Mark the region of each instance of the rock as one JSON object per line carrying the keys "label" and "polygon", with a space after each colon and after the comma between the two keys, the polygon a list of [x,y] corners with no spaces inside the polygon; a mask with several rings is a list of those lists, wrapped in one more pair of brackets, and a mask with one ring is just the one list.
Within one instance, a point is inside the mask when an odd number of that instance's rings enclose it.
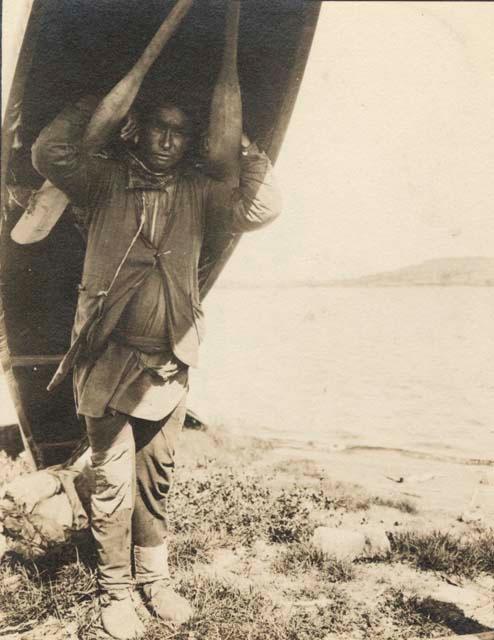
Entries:
{"label": "rock", "polygon": [[16,478],[12,481],[4,488],[5,496],[11,498],[17,505],[22,506],[30,513],[36,504],[55,495],[60,490],[60,484],[55,475],[45,470],[36,472],[27,474]]}
{"label": "rock", "polygon": [[29,519],[31,525],[35,533],[32,539],[33,544],[36,544],[45,549],[54,544],[63,543],[66,539],[66,529],[56,521],[36,514],[30,514]]}
{"label": "rock", "polygon": [[362,531],[341,528],[319,527],[315,529],[312,539],[312,543],[315,548],[326,554],[341,560],[354,560],[362,555],[366,546],[366,537]]}
{"label": "rock", "polygon": [[318,527],[314,532],[312,539],[312,543],[315,548],[326,554],[341,560],[348,560],[352,561],[358,558],[372,558],[387,555],[391,550],[389,541],[384,530],[377,527],[363,527],[358,529],[354,529],[323,527]]}
{"label": "rock", "polygon": [[379,527],[364,527],[364,533],[366,540],[365,557],[369,558],[384,557],[388,555],[391,551],[391,547],[390,542],[386,534],[385,530]]}
{"label": "rock", "polygon": [[72,526],[73,516],[72,508],[66,493],[60,493],[42,501],[36,504],[32,510],[32,514],[37,516],[42,519],[54,522],[57,526],[63,530]]}
{"label": "rock", "polygon": [[482,523],[485,519],[484,515],[480,509],[476,508],[471,510],[464,511],[458,518],[459,521],[467,524]]}
{"label": "rock", "polygon": [[0,560],[1,560],[8,549],[7,541],[4,535],[0,533]]}

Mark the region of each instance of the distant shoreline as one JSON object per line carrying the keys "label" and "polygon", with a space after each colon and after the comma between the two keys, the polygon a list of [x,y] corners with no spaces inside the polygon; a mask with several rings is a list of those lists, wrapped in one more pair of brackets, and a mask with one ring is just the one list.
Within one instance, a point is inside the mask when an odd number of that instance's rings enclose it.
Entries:
{"label": "distant shoreline", "polygon": [[377,287],[494,287],[494,258],[486,257],[464,257],[458,258],[431,259],[420,263],[382,272],[353,277],[328,278],[319,280],[315,279],[307,279],[283,281],[278,283],[246,283],[233,280],[219,283],[218,287],[226,289],[241,288],[285,288],[308,287],[314,288],[329,287],[350,288]]}
{"label": "distant shoreline", "polygon": [[283,289],[306,288],[367,288],[451,288],[490,288],[494,287],[494,283],[479,284],[461,283],[444,284],[434,283],[378,283],[374,284],[360,283],[348,283],[344,281],[337,281],[333,282],[292,282],[270,283],[237,283],[233,282],[219,283],[215,286],[215,289],[229,290],[246,289]]}

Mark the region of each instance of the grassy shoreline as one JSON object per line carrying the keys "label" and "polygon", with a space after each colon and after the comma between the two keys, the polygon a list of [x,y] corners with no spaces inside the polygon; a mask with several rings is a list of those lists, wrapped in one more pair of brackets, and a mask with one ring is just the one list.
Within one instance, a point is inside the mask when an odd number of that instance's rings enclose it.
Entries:
{"label": "grassy shoreline", "polygon": [[[140,610],[147,623],[146,640],[266,640],[358,640],[368,638],[402,640],[488,631],[494,623],[486,607],[494,608],[494,531],[489,528],[442,520],[440,529],[434,521],[424,523],[424,515],[413,499],[379,495],[332,477],[329,466],[307,458],[281,457],[269,443],[252,439],[233,439],[219,429],[208,433],[184,432],[174,490],[170,502],[170,563],[176,586],[194,605],[195,617],[178,630],[153,621],[141,605]],[[35,560],[27,560],[10,550],[0,564],[0,630],[12,639],[71,638],[86,640],[102,636],[98,628],[94,560],[91,545],[85,542],[77,548],[70,545]],[[381,527],[391,541],[391,551],[384,556],[351,562],[324,554],[310,540],[316,526],[360,528],[369,525]],[[25,470],[19,461],[3,465],[3,480]]]}

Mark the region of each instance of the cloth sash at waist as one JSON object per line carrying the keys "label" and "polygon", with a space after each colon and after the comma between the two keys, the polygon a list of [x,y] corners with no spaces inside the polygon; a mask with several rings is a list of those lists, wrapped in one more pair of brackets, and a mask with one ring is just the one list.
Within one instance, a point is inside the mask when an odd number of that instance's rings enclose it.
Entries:
{"label": "cloth sash at waist", "polygon": [[171,344],[169,338],[164,338],[141,336],[128,334],[124,334],[115,330],[111,335],[110,339],[117,343],[136,349],[143,353],[151,355],[154,354],[167,354],[172,352]]}

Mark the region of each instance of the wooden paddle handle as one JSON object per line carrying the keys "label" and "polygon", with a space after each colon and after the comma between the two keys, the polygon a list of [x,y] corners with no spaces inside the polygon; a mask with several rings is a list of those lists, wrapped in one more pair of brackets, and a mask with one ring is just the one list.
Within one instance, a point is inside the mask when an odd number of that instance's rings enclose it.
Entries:
{"label": "wooden paddle handle", "polygon": [[144,79],[146,74],[189,10],[195,0],[178,0],[136,63],[120,82],[111,90],[98,106],[89,123],[84,137],[83,144],[84,149],[88,151],[96,151],[107,144],[111,136],[127,114],[135,99]]}
{"label": "wooden paddle handle", "polygon": [[194,0],[179,0],[170,12],[148,45],[135,66],[136,70],[144,76],[161,52],[163,48],[180,24],[192,5]]}
{"label": "wooden paddle handle", "polygon": [[225,23],[225,44],[223,54],[222,71],[227,72],[234,80],[238,82],[237,69],[238,41],[238,35],[240,15],[240,0],[229,0],[226,12]]}
{"label": "wooden paddle handle", "polygon": [[208,168],[216,177],[238,180],[240,147],[242,132],[242,107],[241,94],[237,66],[238,40],[238,32],[240,12],[240,0],[227,0],[227,6],[225,24],[225,40],[222,63],[216,84],[214,88],[211,107],[208,136]]}

